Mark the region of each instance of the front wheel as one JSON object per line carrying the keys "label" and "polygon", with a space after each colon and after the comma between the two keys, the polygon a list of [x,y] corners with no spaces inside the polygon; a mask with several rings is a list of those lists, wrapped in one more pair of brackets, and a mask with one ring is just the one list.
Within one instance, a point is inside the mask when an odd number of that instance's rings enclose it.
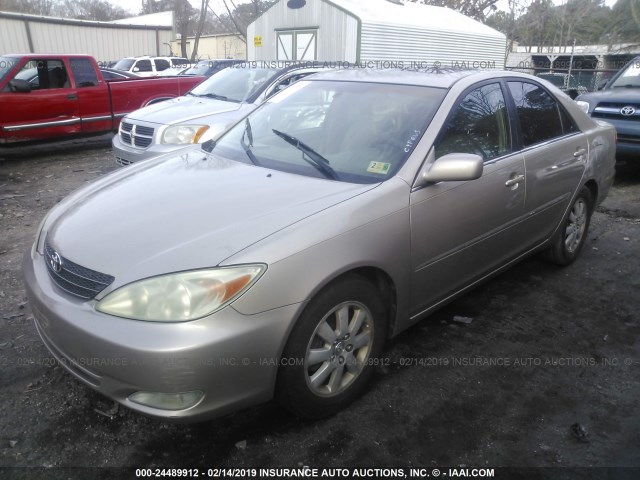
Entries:
{"label": "front wheel", "polygon": [[591,192],[587,187],[583,187],[574,200],[568,213],[563,222],[562,226],[549,250],[549,256],[552,261],[559,265],[567,265],[573,262],[578,256],[585,242],[590,221],[591,216],[593,212],[593,198]]}
{"label": "front wheel", "polygon": [[321,418],[336,413],[358,397],[373,373],[376,358],[382,350],[386,338],[387,320],[387,311],[376,288],[363,277],[353,275],[337,281],[320,292],[309,304],[299,319],[288,340],[284,350],[276,388],[276,398],[283,406],[299,416],[307,418]]}

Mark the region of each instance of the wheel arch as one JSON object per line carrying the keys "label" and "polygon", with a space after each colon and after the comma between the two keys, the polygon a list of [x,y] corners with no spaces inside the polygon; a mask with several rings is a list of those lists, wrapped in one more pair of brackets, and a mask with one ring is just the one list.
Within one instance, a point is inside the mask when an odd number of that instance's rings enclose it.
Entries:
{"label": "wheel arch", "polygon": [[165,97],[160,97],[151,99],[146,102],[143,106],[147,106],[155,104],[175,98],[175,96],[167,96]]}
{"label": "wheel arch", "polygon": [[281,356],[287,342],[296,324],[305,311],[309,302],[323,291],[331,286],[335,283],[344,279],[350,276],[358,276],[370,282],[383,297],[383,302],[387,308],[388,318],[386,336],[387,340],[392,336],[397,322],[398,306],[397,290],[395,283],[392,278],[387,272],[380,268],[375,266],[357,266],[344,271],[338,272],[316,287],[310,294],[305,302],[304,301],[292,322],[291,321],[280,347],[279,356]]}
{"label": "wheel arch", "polygon": [[387,340],[391,337],[396,325],[397,309],[397,295],[396,286],[391,277],[383,270],[377,267],[368,266],[366,267],[358,267],[343,273],[331,280],[327,285],[351,275],[361,276],[371,283],[382,296],[382,300],[387,308],[388,319],[386,336]]}
{"label": "wheel arch", "polygon": [[593,179],[591,179],[586,182],[584,186],[589,189],[590,192],[592,196],[593,202],[593,203],[592,207],[595,208],[596,204],[597,206],[599,202],[598,193],[599,195],[599,190],[597,182]]}

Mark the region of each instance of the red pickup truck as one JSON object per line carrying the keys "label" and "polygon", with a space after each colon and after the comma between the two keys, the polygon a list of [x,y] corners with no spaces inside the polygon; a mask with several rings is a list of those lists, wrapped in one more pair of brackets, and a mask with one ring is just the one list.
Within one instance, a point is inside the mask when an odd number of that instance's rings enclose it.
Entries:
{"label": "red pickup truck", "polygon": [[106,81],[93,57],[85,55],[18,54],[0,56],[0,146],[40,140],[58,140],[64,137],[83,135],[95,135],[117,130],[120,120],[124,115],[147,105],[182,95],[205,78],[183,76],[142,79],[130,79],[123,81]]}

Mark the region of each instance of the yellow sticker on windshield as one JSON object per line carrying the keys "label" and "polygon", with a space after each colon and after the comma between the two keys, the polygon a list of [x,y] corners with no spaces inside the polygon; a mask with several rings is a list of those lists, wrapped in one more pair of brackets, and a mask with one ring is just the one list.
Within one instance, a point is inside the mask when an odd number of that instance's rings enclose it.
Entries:
{"label": "yellow sticker on windshield", "polygon": [[371,162],[368,167],[366,172],[387,175],[389,172],[391,165],[390,163],[378,162]]}

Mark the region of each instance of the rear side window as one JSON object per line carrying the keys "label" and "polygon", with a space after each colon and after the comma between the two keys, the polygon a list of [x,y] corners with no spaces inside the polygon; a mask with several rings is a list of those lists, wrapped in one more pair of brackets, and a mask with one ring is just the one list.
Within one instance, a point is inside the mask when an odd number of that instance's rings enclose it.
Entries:
{"label": "rear side window", "polygon": [[468,93],[459,104],[445,126],[444,130],[436,144],[436,158],[451,153],[470,153],[482,156],[485,161],[493,159],[508,153],[511,149],[509,122],[503,93],[499,83],[493,83],[475,89]]}
{"label": "rear side window", "polygon": [[162,59],[155,59],[155,63],[156,71],[163,71],[170,68],[170,64],[169,61]]}
{"label": "rear side window", "polygon": [[539,143],[562,136],[565,132],[561,118],[561,111],[565,117],[567,134],[570,128],[575,128],[565,112],[561,110],[556,100],[540,86],[526,82],[508,82],[508,86],[514,100],[521,128],[523,145],[525,147]]}
{"label": "rear side window", "polygon": [[69,61],[77,87],[85,87],[98,85],[98,80],[96,72],[93,65],[89,59],[83,58],[71,58]]}
{"label": "rear side window", "polygon": [[136,63],[135,68],[138,68],[139,73],[140,72],[151,72],[152,70],[151,60],[140,60]]}
{"label": "rear side window", "polygon": [[174,67],[181,68],[185,68],[189,66],[189,63],[187,59],[183,58],[179,58],[175,59],[171,59],[171,66]]}

